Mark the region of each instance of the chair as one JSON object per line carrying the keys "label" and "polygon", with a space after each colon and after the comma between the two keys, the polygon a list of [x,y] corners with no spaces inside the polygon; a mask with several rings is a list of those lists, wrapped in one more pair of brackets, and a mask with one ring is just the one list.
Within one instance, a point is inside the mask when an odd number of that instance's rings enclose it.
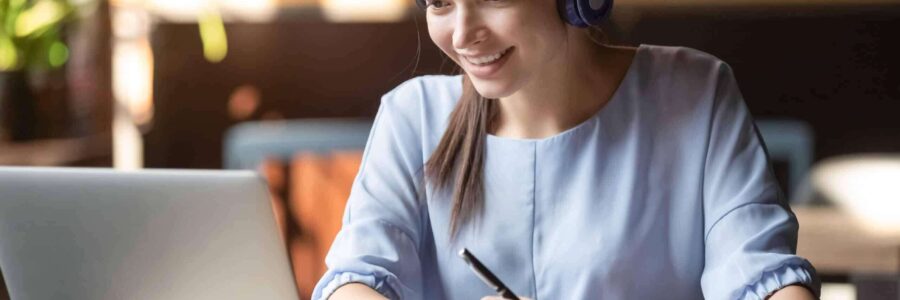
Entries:
{"label": "chair", "polygon": [[275,122],[250,122],[237,125],[227,131],[224,146],[224,165],[231,169],[252,169],[260,171],[268,181],[278,224],[282,231],[290,257],[297,286],[302,297],[308,297],[317,281],[325,272],[324,260],[328,250],[341,226],[341,221],[352,184],[361,162],[362,154],[372,124],[372,120],[354,119],[309,119]]}
{"label": "chair", "polygon": [[373,121],[366,119],[303,119],[288,121],[253,122],[240,123],[231,128],[226,132],[224,146],[224,164],[227,169],[252,169],[256,167],[266,158],[278,158],[286,160],[298,152],[307,152],[326,153],[337,150],[362,150],[365,146]]}
{"label": "chair", "polygon": [[757,119],[756,125],[763,140],[767,147],[770,157],[774,161],[780,161],[787,162],[788,169],[786,187],[790,193],[789,198],[791,204],[809,203],[813,199],[808,177],[814,158],[814,134],[810,125],[803,121],[794,119]]}

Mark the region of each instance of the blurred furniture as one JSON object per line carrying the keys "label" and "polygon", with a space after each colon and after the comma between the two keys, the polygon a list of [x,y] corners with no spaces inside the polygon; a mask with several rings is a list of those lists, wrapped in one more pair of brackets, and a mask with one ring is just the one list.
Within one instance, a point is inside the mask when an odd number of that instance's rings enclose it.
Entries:
{"label": "blurred furniture", "polygon": [[892,238],[876,235],[866,230],[848,213],[834,206],[796,206],[792,208],[800,224],[797,253],[809,259],[820,273],[846,275],[857,274],[893,274],[900,275],[900,238]]}
{"label": "blurred furniture", "polygon": [[288,160],[298,152],[306,152],[327,153],[338,150],[363,150],[372,124],[370,119],[299,119],[290,121],[270,121],[241,123],[231,128],[226,132],[224,142],[224,166],[229,169],[251,169],[257,167],[265,158],[276,158],[282,160]]}
{"label": "blurred furniture", "polygon": [[900,250],[900,237],[887,237],[870,232],[848,213],[835,206],[796,206],[792,208],[800,224],[797,253],[810,261],[825,281],[848,282],[853,285],[857,300],[893,300],[900,299]]}
{"label": "blurred furniture", "polygon": [[249,122],[240,124],[227,131],[224,148],[225,165],[233,169],[256,169],[268,180],[275,213],[289,252],[296,282],[302,299],[308,298],[318,280],[326,270],[324,260],[336,234],[340,230],[342,217],[351,188],[361,162],[362,154],[371,126],[371,120],[349,119],[314,119],[270,122]]}
{"label": "blurred furniture", "polygon": [[[819,197],[833,204],[832,208],[836,213],[819,217],[818,221],[811,217],[809,226],[819,227],[807,232],[811,239],[821,238],[820,248],[813,246],[810,254],[820,255],[826,272],[849,274],[849,281],[856,286],[859,299],[900,299],[900,201],[900,186],[897,181],[900,176],[900,155],[892,153],[874,153],[836,156],[818,162],[810,174],[810,181]],[[829,231],[814,232],[825,228]]]}
{"label": "blurred furniture", "polygon": [[805,203],[811,201],[810,188],[808,177],[814,158],[814,132],[809,124],[801,120],[795,119],[770,119],[762,118],[755,121],[757,127],[767,148],[771,160],[775,162],[785,162],[787,167],[787,177],[784,183],[784,187],[791,203]]}
{"label": "blurred furniture", "polygon": [[112,142],[110,134],[96,134],[91,136],[71,138],[43,139],[24,142],[0,142],[0,165],[29,166],[109,166],[112,154],[111,146]]}
{"label": "blurred furniture", "polygon": [[849,213],[866,231],[900,241],[900,183],[900,153],[874,153],[868,154],[842,155],[819,161],[811,173],[811,181],[817,192],[824,199]]}
{"label": "blurred furniture", "polygon": [[835,282],[848,282],[854,286],[856,299],[875,300],[889,299],[894,300],[900,299],[900,201],[900,188],[897,184],[900,177],[900,154],[857,154],[833,157],[817,162],[810,172],[808,183],[823,205],[793,207],[800,224],[798,244],[798,253],[811,261],[825,279]]}
{"label": "blurred furniture", "polygon": [[851,277],[851,282],[855,285],[857,293],[856,294],[856,299],[865,300],[895,300],[900,299],[900,275],[896,274],[891,275],[859,275]]}

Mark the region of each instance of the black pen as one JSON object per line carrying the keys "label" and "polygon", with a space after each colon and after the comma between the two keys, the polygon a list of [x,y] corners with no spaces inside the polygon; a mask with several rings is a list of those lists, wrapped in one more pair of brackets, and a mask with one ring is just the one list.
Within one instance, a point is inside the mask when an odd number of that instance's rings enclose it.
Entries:
{"label": "black pen", "polygon": [[518,300],[519,298],[508,288],[473,255],[464,247],[459,253],[460,257],[462,257],[476,274],[484,282],[498,293],[502,297],[506,299],[511,299]]}

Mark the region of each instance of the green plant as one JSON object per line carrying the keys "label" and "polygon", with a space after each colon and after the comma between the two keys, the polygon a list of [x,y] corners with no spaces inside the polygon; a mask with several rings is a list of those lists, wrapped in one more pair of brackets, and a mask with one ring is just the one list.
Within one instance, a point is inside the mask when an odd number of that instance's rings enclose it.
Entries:
{"label": "green plant", "polygon": [[56,68],[62,66],[69,59],[69,50],[62,38],[63,26],[73,18],[76,8],[69,0],[0,0],[0,47],[0,70],[5,71],[27,70]]}

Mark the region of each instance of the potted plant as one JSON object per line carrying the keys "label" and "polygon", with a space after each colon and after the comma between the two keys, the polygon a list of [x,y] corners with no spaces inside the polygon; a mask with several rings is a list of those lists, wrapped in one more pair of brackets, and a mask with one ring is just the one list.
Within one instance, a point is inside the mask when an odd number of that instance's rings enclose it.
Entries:
{"label": "potted plant", "polygon": [[64,33],[64,26],[74,18],[76,7],[70,0],[0,0],[0,141],[21,141],[35,138],[38,119],[36,98],[32,85],[34,79],[51,70],[62,67],[69,58],[69,50],[63,39]]}

